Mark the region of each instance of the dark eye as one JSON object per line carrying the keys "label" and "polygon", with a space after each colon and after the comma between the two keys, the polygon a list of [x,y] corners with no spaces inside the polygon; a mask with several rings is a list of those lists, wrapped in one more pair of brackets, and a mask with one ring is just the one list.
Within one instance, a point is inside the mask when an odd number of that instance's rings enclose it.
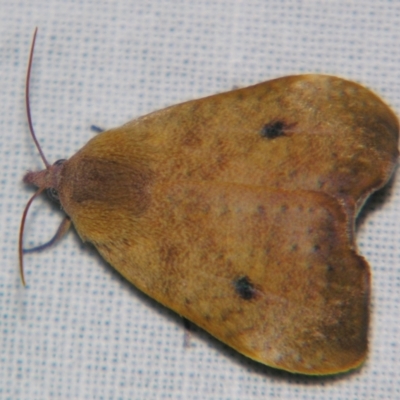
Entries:
{"label": "dark eye", "polygon": [[59,204],[60,202],[58,192],[55,188],[48,188],[47,190],[47,194],[52,201]]}
{"label": "dark eye", "polygon": [[66,160],[67,159],[60,159],[56,161],[56,163],[55,161],[53,165],[59,165],[63,164]]}

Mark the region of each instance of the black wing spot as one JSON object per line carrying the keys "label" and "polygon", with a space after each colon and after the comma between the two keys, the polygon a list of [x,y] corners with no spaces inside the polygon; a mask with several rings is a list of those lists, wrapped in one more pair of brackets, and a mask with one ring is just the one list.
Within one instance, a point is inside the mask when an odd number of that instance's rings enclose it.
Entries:
{"label": "black wing spot", "polygon": [[274,139],[285,135],[285,131],[286,127],[284,122],[277,120],[279,121],[274,121],[267,124],[261,129],[261,136],[265,138],[272,139]]}
{"label": "black wing spot", "polygon": [[247,276],[245,276],[233,281],[236,293],[243,299],[246,300],[250,300],[254,298],[256,294],[256,290],[251,282]]}
{"label": "black wing spot", "polygon": [[320,245],[316,244],[318,245],[314,245],[313,247],[313,251],[316,252],[320,250],[321,249]]}

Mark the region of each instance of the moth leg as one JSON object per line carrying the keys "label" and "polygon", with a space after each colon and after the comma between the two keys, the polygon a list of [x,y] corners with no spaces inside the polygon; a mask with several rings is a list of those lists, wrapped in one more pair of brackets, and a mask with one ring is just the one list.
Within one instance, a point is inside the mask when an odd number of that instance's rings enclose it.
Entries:
{"label": "moth leg", "polygon": [[93,132],[100,133],[104,132],[105,130],[105,129],[100,127],[96,125],[91,125],[90,128]]}
{"label": "moth leg", "polygon": [[67,215],[62,221],[55,234],[49,241],[41,245],[31,248],[27,249],[23,249],[23,254],[30,253],[40,251],[41,251],[51,246],[61,239],[67,232],[69,229],[71,225],[71,220]]}

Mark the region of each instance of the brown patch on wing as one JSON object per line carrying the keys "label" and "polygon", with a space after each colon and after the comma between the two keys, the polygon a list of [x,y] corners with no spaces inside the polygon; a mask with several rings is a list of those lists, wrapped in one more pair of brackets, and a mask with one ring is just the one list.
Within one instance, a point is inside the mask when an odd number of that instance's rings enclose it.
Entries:
{"label": "brown patch on wing", "polygon": [[[146,189],[149,183],[149,176],[141,170],[136,169],[129,165],[103,159],[84,158],[80,160],[79,169],[76,169],[71,176],[70,190],[71,200],[80,203],[91,201],[106,203],[110,207],[118,207],[129,208],[136,215],[142,214],[149,205],[149,196]],[[67,165],[65,173],[69,173]]]}

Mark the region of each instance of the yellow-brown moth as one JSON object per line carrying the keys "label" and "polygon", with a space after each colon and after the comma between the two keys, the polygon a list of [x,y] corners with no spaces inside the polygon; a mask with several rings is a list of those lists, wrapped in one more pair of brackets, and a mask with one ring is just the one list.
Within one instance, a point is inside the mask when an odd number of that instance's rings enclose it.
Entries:
{"label": "yellow-brown moth", "polygon": [[97,135],[72,157],[47,166],[43,171],[26,173],[24,182],[52,191],[83,241],[91,242],[105,259],[130,282],[150,296],[201,327],[242,354],[266,365],[296,373],[319,375],[340,373],[359,366],[366,357],[369,315],[370,269],[365,259],[357,253],[355,242],[355,218],[368,196],[387,182],[393,172],[398,156],[399,125],[397,117],[375,94],[360,85],[337,77],[318,75],[289,76],[166,108]]}

